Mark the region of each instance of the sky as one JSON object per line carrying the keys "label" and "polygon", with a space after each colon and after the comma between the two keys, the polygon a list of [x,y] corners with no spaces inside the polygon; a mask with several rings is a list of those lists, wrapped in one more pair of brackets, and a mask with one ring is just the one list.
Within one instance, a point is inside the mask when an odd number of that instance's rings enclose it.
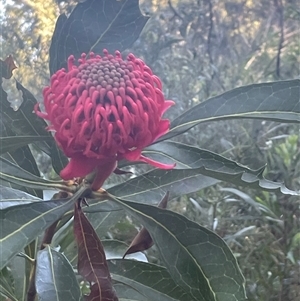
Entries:
{"label": "sky", "polygon": [[3,17],[4,8],[7,3],[9,4],[13,4],[13,1],[11,0],[0,0],[0,17]]}
{"label": "sky", "polygon": [[0,2],[0,17],[4,16],[3,15],[3,11],[4,7],[6,1],[2,0]]}

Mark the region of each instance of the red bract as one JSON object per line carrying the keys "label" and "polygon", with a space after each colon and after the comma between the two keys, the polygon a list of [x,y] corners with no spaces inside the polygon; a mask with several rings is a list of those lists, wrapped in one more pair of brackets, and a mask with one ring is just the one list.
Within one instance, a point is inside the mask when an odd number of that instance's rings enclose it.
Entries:
{"label": "red bract", "polygon": [[104,57],[90,53],[89,58],[83,53],[76,66],[74,56],[70,56],[68,60],[68,71],[62,69],[56,72],[51,78],[51,84],[43,90],[45,113],[39,112],[37,105],[35,109],[37,115],[49,121],[48,130],[55,130],[55,140],[66,155],[71,159],[69,163],[61,172],[61,177],[66,180],[76,177],[83,177],[95,170],[97,174],[93,184],[93,190],[101,187],[104,181],[115,168],[118,160],[125,159],[132,161],[142,161],[159,168],[169,169],[174,166],[160,163],[152,160],[141,155],[142,149],[150,144],[169,130],[169,120],[162,119],[162,115],[174,102],[164,100],[161,81],[142,60],[137,58],[132,54],[128,55],[127,60],[123,60],[118,50],[114,56],[104,50]]}

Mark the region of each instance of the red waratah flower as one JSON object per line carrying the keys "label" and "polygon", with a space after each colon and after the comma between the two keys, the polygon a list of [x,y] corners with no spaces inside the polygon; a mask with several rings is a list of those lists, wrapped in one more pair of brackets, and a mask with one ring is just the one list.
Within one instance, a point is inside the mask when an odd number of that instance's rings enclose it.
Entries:
{"label": "red waratah flower", "polygon": [[89,58],[83,53],[76,66],[74,56],[68,57],[68,72],[64,69],[58,70],[51,78],[50,86],[43,90],[45,113],[38,111],[38,103],[35,109],[37,115],[49,121],[48,130],[55,131],[55,140],[71,162],[59,173],[63,179],[67,180],[77,177],[83,177],[92,172],[97,170],[97,175],[93,183],[93,189],[99,189],[105,180],[115,169],[118,161],[124,158],[130,161],[142,161],[159,168],[170,169],[174,165],[168,165],[157,162],[145,157],[141,153],[143,148],[149,145],[169,130],[169,120],[161,119],[164,113],[174,102],[165,100],[162,91],[162,85],[160,80],[142,60],[137,58],[132,54],[128,55],[127,60],[123,60],[119,51],[115,51],[115,57],[104,50],[104,57],[90,53]]}

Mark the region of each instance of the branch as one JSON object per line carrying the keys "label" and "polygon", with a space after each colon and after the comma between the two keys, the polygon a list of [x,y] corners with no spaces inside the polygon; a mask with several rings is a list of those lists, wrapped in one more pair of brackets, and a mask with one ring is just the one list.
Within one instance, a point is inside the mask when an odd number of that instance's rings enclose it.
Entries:
{"label": "branch", "polygon": [[213,7],[211,1],[212,0],[206,0],[208,1],[209,9],[209,29],[207,39],[207,50],[209,57],[210,64],[213,64],[213,60],[211,52],[211,42],[213,27]]}
{"label": "branch", "polygon": [[279,20],[280,32],[280,36],[277,53],[276,62],[276,75],[279,79],[280,77],[280,69],[281,55],[281,51],[283,47],[284,39],[284,8],[282,2],[282,0],[276,0],[275,3],[276,7],[277,5],[277,10],[279,14]]}
{"label": "branch", "polygon": [[176,11],[171,2],[171,0],[168,0],[168,4],[170,8],[174,14],[176,16],[183,20],[184,18]]}

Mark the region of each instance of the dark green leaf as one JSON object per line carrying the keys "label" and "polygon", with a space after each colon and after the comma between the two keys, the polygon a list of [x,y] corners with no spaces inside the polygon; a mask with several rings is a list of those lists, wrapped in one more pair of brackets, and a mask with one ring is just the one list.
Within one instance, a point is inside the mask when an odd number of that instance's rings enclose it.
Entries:
{"label": "dark green leaf", "polygon": [[[102,240],[102,243],[104,247],[107,260],[116,259],[122,259],[124,254],[128,248],[128,246],[126,243],[116,240]],[[135,252],[137,253],[127,255],[126,258],[129,259],[134,259],[138,261],[148,262],[146,261],[148,261],[146,256],[141,252]]]}
{"label": "dark green leaf", "polygon": [[36,281],[35,279],[36,289],[39,301],[54,301],[79,300],[81,294],[79,285],[72,267],[64,255],[50,248],[48,245],[44,250],[38,252],[37,256],[36,275]]}
{"label": "dark green leaf", "polygon": [[[187,293],[178,286],[171,277],[166,268],[152,264],[141,262],[134,260],[108,260],[109,268],[112,274],[113,279],[118,283],[121,283],[137,291],[149,300],[162,301],[181,301],[185,300],[192,301],[198,301],[191,296],[191,295]],[[131,299],[133,292],[130,290],[121,292],[119,297]]]}
{"label": "dark green leaf", "polygon": [[239,301],[246,300],[245,293],[245,282],[238,266],[235,258],[226,243],[217,235],[213,232],[189,220],[183,216],[168,210],[164,210],[157,207],[116,199],[114,200],[120,204],[141,223],[145,226],[150,233],[164,263],[167,269],[174,281],[197,301]]}
{"label": "dark green leaf", "polygon": [[[109,198],[106,198],[106,194],[105,192],[102,194],[101,201],[99,201],[99,194],[97,193],[94,199],[94,196],[93,198],[94,193],[92,192],[90,196],[91,198],[88,203],[90,205],[87,207],[83,208],[85,213],[87,213],[87,215],[90,221],[93,225],[94,229],[96,229],[97,225],[101,225],[102,226],[99,228],[103,228],[103,221],[105,222],[106,218],[102,221],[101,221],[97,218],[97,214],[100,213],[110,213],[118,211],[123,211],[123,209],[117,204],[113,202],[109,201]],[[96,224],[93,224],[94,220],[95,219]],[[117,218],[115,219],[118,220],[117,216],[113,218]]]}
{"label": "dark green leaf", "polygon": [[62,181],[51,181],[40,178],[28,172],[20,167],[1,157],[0,158],[1,169],[0,172],[0,179],[1,179],[7,182],[11,182],[17,185],[22,186],[40,189],[62,189],[66,188]]}
{"label": "dark green leaf", "polygon": [[[23,100],[21,105],[16,112],[10,107],[10,103],[6,100],[2,100],[1,103],[2,106],[1,115],[2,122],[7,126],[9,126],[15,135],[24,136],[48,136],[49,138],[53,137],[45,129],[47,125],[44,120],[40,118],[33,112],[34,106],[37,102],[34,96],[24,87],[16,80],[16,86],[19,91],[21,91]],[[49,144],[45,142],[36,142],[35,144],[48,154],[50,154]]]}
{"label": "dark green leaf", "polygon": [[8,187],[2,186],[0,186],[0,202],[8,202],[17,200],[30,201],[43,201],[39,198],[33,197],[33,196],[22,191]]}
{"label": "dark green leaf", "polygon": [[249,85],[234,89],[212,98],[205,101],[185,112],[174,120],[171,124],[171,130],[165,135],[159,139],[159,141],[168,139],[183,133],[202,122],[209,121],[213,121],[238,118],[249,118],[266,119],[285,123],[289,122],[300,123],[300,79],[282,81]]}
{"label": "dark green leaf", "polygon": [[[101,238],[106,235],[109,230],[120,218],[124,214],[123,210],[118,210],[120,211],[106,212],[86,213],[89,221],[99,237]],[[72,229],[70,229],[73,225],[72,223],[66,232],[67,236],[65,236],[57,243],[61,246],[61,250],[66,256],[74,267],[77,261],[78,255],[76,243]],[[86,209],[93,210],[94,205],[92,205]]]}
{"label": "dark green leaf", "polygon": [[0,210],[10,207],[23,204],[29,203],[31,202],[42,201],[42,200],[24,192],[19,190],[8,187],[2,186],[0,186]]}
{"label": "dark green leaf", "polygon": [[[125,285],[120,282],[114,284],[114,287],[117,293],[118,298],[119,296],[119,301],[152,301],[154,300],[150,300],[144,296],[138,291],[133,288],[132,288],[127,285]],[[112,275],[113,277],[115,276],[113,275]]]}
{"label": "dark green leaf", "polygon": [[63,40],[63,36],[62,35],[64,30],[64,26],[67,25],[68,18],[64,12],[63,14],[59,15],[58,19],[57,19],[52,37],[49,52],[49,65],[50,75],[51,75],[61,68],[61,66],[65,65],[69,54],[65,54],[63,57],[63,61],[59,62],[58,60],[58,56],[57,52],[59,46],[60,48],[59,41],[61,45],[65,42],[59,40]]}
{"label": "dark green leaf", "polygon": [[198,191],[202,189],[213,185],[219,182],[218,180],[205,176],[201,175],[198,169],[172,170],[166,170],[156,169],[129,180],[121,184],[116,185],[106,190],[113,195],[125,199],[144,203],[153,204],[158,203],[167,192],[168,190],[170,193],[170,199],[179,196]]}
{"label": "dark green leaf", "polygon": [[[35,160],[33,156],[29,147],[25,146],[23,147],[11,152],[3,154],[0,159],[0,162],[4,161],[1,159],[6,159],[27,172],[34,175],[39,176],[40,174]],[[41,190],[37,188],[35,189],[31,188],[26,185],[24,186],[20,186],[13,183],[14,182],[6,181],[0,177],[0,181],[1,185],[20,189],[24,191],[37,197],[42,198],[43,194]],[[1,173],[1,168],[0,171]]]}
{"label": "dark green leaf", "polygon": [[1,147],[0,150],[0,154],[13,151],[21,147],[37,141],[43,141],[53,139],[48,136],[12,136],[8,137],[0,137],[0,143]]}
{"label": "dark green leaf", "polygon": [[68,159],[64,154],[59,148],[55,142],[53,142],[50,150],[51,154],[52,165],[54,170],[58,175],[62,169],[67,165],[68,161]]}
{"label": "dark green leaf", "polygon": [[29,280],[31,270],[32,266],[32,263],[24,258],[19,256],[15,256],[10,262],[9,267],[11,271],[14,281],[14,292],[18,300],[26,300],[26,290]]}
{"label": "dark green leaf", "polygon": [[[0,159],[1,165],[2,167],[3,165],[3,160],[1,159],[6,159],[27,172],[34,175],[38,177],[40,177],[40,173],[38,169],[37,164],[35,160],[29,147],[28,146],[24,146],[24,147],[18,149],[12,152],[6,153],[2,155]],[[33,189],[27,185],[20,188],[21,189],[28,193],[36,196],[42,198],[43,195],[41,190],[39,188]],[[10,181],[9,185],[14,185]],[[17,188],[19,188],[18,185]]]}
{"label": "dark green leaf", "polygon": [[104,48],[112,52],[116,50],[122,51],[131,46],[138,37],[141,31],[149,18],[142,15],[139,8],[139,0],[87,0],[78,4],[67,19],[65,15],[60,16],[57,21],[55,30],[52,39],[50,50],[50,73],[53,74],[59,69],[66,67],[67,57],[72,54],[79,59],[82,53],[87,53],[91,52],[101,54]]}
{"label": "dark green leaf", "polygon": [[10,260],[41,233],[58,219],[66,212],[72,208],[74,201],[78,199],[83,194],[85,190],[81,189],[70,198],[66,199],[53,201],[46,201],[10,207],[0,211],[0,225],[1,229],[0,234],[0,269],[4,267]]}
{"label": "dark green leaf", "polygon": [[[143,251],[147,250],[152,247],[154,243],[150,234],[146,228],[142,227],[140,231],[138,233],[133,239],[130,245],[127,249],[122,258],[128,257],[127,255],[138,252],[139,251],[143,252]],[[169,192],[166,193],[166,194],[159,203],[158,206],[160,208],[166,209],[167,207],[168,202],[169,198]]]}
{"label": "dark green leaf", "polygon": [[[10,161],[31,173],[38,176],[40,175],[37,166],[36,162],[28,146],[23,146],[23,147],[12,150],[8,153],[2,153],[2,157]],[[3,140],[7,137],[12,137],[16,136],[9,125],[5,126],[4,122],[0,118],[0,137],[4,137]],[[22,187],[21,189],[35,196],[42,197],[42,192],[39,190],[32,189],[28,187]],[[9,182],[1,180],[0,182],[2,186],[3,185],[10,187],[16,187],[15,185]]]}
{"label": "dark green leaf", "polygon": [[197,169],[199,173],[208,176],[237,185],[249,187],[256,189],[273,190],[280,190],[283,194],[298,195],[297,193],[286,188],[284,184],[267,180],[263,176],[264,167],[256,170],[251,169],[210,151],[183,144],[169,141],[170,142],[160,142],[149,147],[142,153],[146,156],[163,163],[169,164],[176,163],[176,169],[184,169],[188,168]]}
{"label": "dark green leaf", "polygon": [[7,268],[3,268],[0,272],[0,296],[1,298],[1,294],[11,299],[11,301],[18,301],[14,293],[13,286],[13,281],[12,276],[10,272]]}
{"label": "dark green leaf", "polygon": [[[46,136],[50,139],[53,140],[51,135],[45,131],[46,123],[40,118],[33,113],[33,108],[36,102],[34,96],[18,82],[16,82],[17,89],[21,91],[23,100],[20,107],[16,112],[12,109],[7,98],[7,94],[0,85],[0,100],[1,104],[0,119],[0,137],[27,136]],[[2,155],[9,160],[20,166],[24,169],[36,175],[40,175],[34,158],[28,146],[24,146],[11,151]],[[40,139],[38,138],[34,143],[40,148],[48,154],[50,153],[49,146],[46,141],[36,141]],[[42,197],[41,191],[36,190],[25,187],[22,187],[22,190],[40,197]],[[1,184],[4,185],[11,186],[10,184],[2,182]],[[6,151],[6,144],[1,151]]]}

